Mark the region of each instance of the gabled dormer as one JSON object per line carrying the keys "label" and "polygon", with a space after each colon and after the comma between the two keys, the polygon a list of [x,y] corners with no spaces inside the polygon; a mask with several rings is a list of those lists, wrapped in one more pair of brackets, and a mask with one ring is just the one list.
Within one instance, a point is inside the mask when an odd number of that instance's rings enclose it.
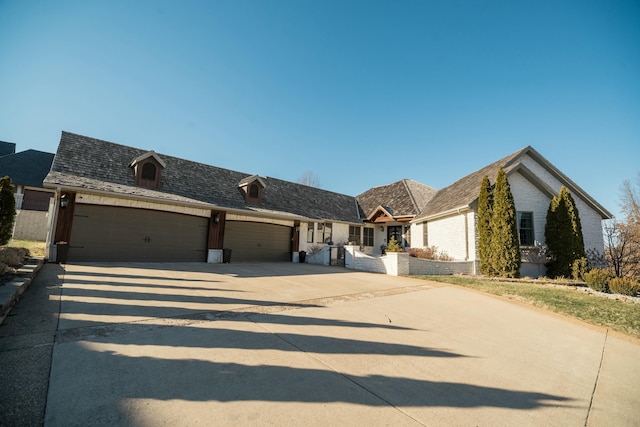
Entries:
{"label": "gabled dormer", "polygon": [[129,166],[133,168],[135,176],[135,184],[141,186],[149,188],[159,188],[162,170],[166,168],[166,163],[153,151],[149,151],[134,159]]}
{"label": "gabled dormer", "polygon": [[369,216],[367,219],[368,222],[375,223],[381,223],[394,221],[396,220],[393,215],[393,211],[388,207],[381,206],[379,205]]}
{"label": "gabled dormer", "polygon": [[263,179],[257,175],[253,175],[243,179],[238,183],[238,187],[243,195],[246,203],[261,204],[262,201],[263,191],[266,185]]}

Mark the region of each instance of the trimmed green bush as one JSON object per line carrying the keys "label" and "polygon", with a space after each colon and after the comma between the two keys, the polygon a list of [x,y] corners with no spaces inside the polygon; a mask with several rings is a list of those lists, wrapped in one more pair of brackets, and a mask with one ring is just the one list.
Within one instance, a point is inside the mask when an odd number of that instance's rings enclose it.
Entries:
{"label": "trimmed green bush", "polygon": [[585,256],[584,244],[579,213],[572,197],[567,188],[563,186],[557,196],[553,198],[548,209],[545,228],[545,240],[553,256],[553,260],[547,264],[547,274],[551,277],[569,277],[572,273],[573,262]]}
{"label": "trimmed green bush", "polygon": [[612,278],[612,275],[607,269],[595,268],[584,274],[584,279],[588,287],[596,291],[603,292],[610,292],[609,287],[609,282]]}
{"label": "trimmed green bush", "polygon": [[477,221],[478,235],[478,256],[480,264],[480,270],[481,274],[489,276],[494,274],[492,267],[491,256],[491,222],[493,206],[493,191],[488,176],[485,175],[483,178],[478,199],[478,217]]}
{"label": "trimmed green bush", "polygon": [[515,278],[519,277],[519,273],[521,262],[521,255],[516,220],[515,204],[508,180],[505,171],[500,167],[496,180],[494,195],[493,212],[491,218],[491,229],[490,254],[492,269],[499,276],[504,277]]}
{"label": "trimmed green bush", "polygon": [[386,252],[401,252],[403,251],[396,239],[393,236],[388,243],[387,247],[386,248]]}
{"label": "trimmed green bush", "polygon": [[636,281],[630,278],[626,277],[617,277],[610,280],[609,285],[611,292],[623,295],[632,296],[636,297],[640,290],[640,284]]}
{"label": "trimmed green bush", "polygon": [[0,245],[4,245],[8,243],[12,236],[16,213],[15,206],[14,191],[14,187],[9,177],[7,176],[0,178]]}

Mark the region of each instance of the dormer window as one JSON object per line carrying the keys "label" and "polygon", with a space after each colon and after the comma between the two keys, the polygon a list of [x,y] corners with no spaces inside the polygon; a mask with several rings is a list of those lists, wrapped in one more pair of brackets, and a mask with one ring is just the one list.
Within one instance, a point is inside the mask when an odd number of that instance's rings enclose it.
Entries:
{"label": "dormer window", "polygon": [[166,163],[153,151],[149,151],[133,160],[130,165],[134,169],[135,179],[135,184],[141,186],[149,188],[159,188],[161,175],[162,170],[166,167]]}
{"label": "dormer window", "polygon": [[254,199],[258,199],[259,197],[259,187],[258,185],[254,183],[249,186],[249,198]]}
{"label": "dormer window", "polygon": [[263,189],[267,186],[266,185],[263,179],[256,175],[253,175],[242,180],[238,185],[242,195],[244,196],[245,202],[253,204],[261,204],[262,202]]}
{"label": "dormer window", "polygon": [[141,179],[144,180],[155,180],[156,178],[156,172],[157,168],[156,167],[152,162],[149,162],[144,164],[142,168]]}

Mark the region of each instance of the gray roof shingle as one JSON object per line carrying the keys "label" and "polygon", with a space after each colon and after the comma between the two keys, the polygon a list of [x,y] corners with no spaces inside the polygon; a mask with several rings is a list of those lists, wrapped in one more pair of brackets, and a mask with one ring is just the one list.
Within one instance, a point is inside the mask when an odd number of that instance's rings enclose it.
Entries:
{"label": "gray roof shingle", "polygon": [[107,191],[125,195],[149,197],[177,203],[205,203],[225,208],[265,213],[297,215],[308,218],[359,223],[361,221],[354,197],[269,177],[260,177],[266,184],[260,206],[247,203],[238,188],[239,183],[252,174],[239,172],[161,154],[157,154],[167,165],[163,171],[158,190],[136,186],[134,172],[130,167],[131,161],[148,151],[62,131],[60,143],[50,173],[44,181],[50,186],[62,185],[71,188],[84,188],[88,190]]}
{"label": "gray roof shingle", "polygon": [[436,193],[436,189],[412,180],[404,179],[391,184],[372,188],[357,196],[356,198],[362,209],[366,219],[380,206],[384,207],[390,213],[395,217],[406,216],[415,216],[420,212]]}
{"label": "gray roof shingle", "polygon": [[470,206],[478,197],[482,180],[485,175],[488,176],[492,185],[494,185],[498,170],[505,167],[527,150],[530,147],[526,147],[478,170],[460,179],[454,183],[438,191],[416,219],[420,219],[462,207]]}
{"label": "gray roof shingle", "polygon": [[2,141],[0,141],[0,157],[12,154],[16,153],[15,152],[16,144]]}
{"label": "gray roof shingle", "polygon": [[54,154],[30,149],[25,151],[0,157],[0,176],[9,176],[14,184],[36,187],[42,187],[44,179],[51,167],[52,162],[54,158]]}

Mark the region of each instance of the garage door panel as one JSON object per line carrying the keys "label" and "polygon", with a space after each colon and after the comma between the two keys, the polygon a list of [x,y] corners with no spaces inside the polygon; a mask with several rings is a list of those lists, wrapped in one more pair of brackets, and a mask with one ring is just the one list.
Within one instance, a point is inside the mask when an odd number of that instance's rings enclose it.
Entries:
{"label": "garage door panel", "polygon": [[208,218],[149,210],[78,204],[75,211],[70,244],[69,261],[206,261],[206,255],[208,228]]}
{"label": "garage door panel", "polygon": [[232,261],[289,261],[291,254],[290,250],[291,240],[291,228],[284,226],[271,224],[251,222],[233,221],[227,221],[225,225],[224,247],[232,249]]}

